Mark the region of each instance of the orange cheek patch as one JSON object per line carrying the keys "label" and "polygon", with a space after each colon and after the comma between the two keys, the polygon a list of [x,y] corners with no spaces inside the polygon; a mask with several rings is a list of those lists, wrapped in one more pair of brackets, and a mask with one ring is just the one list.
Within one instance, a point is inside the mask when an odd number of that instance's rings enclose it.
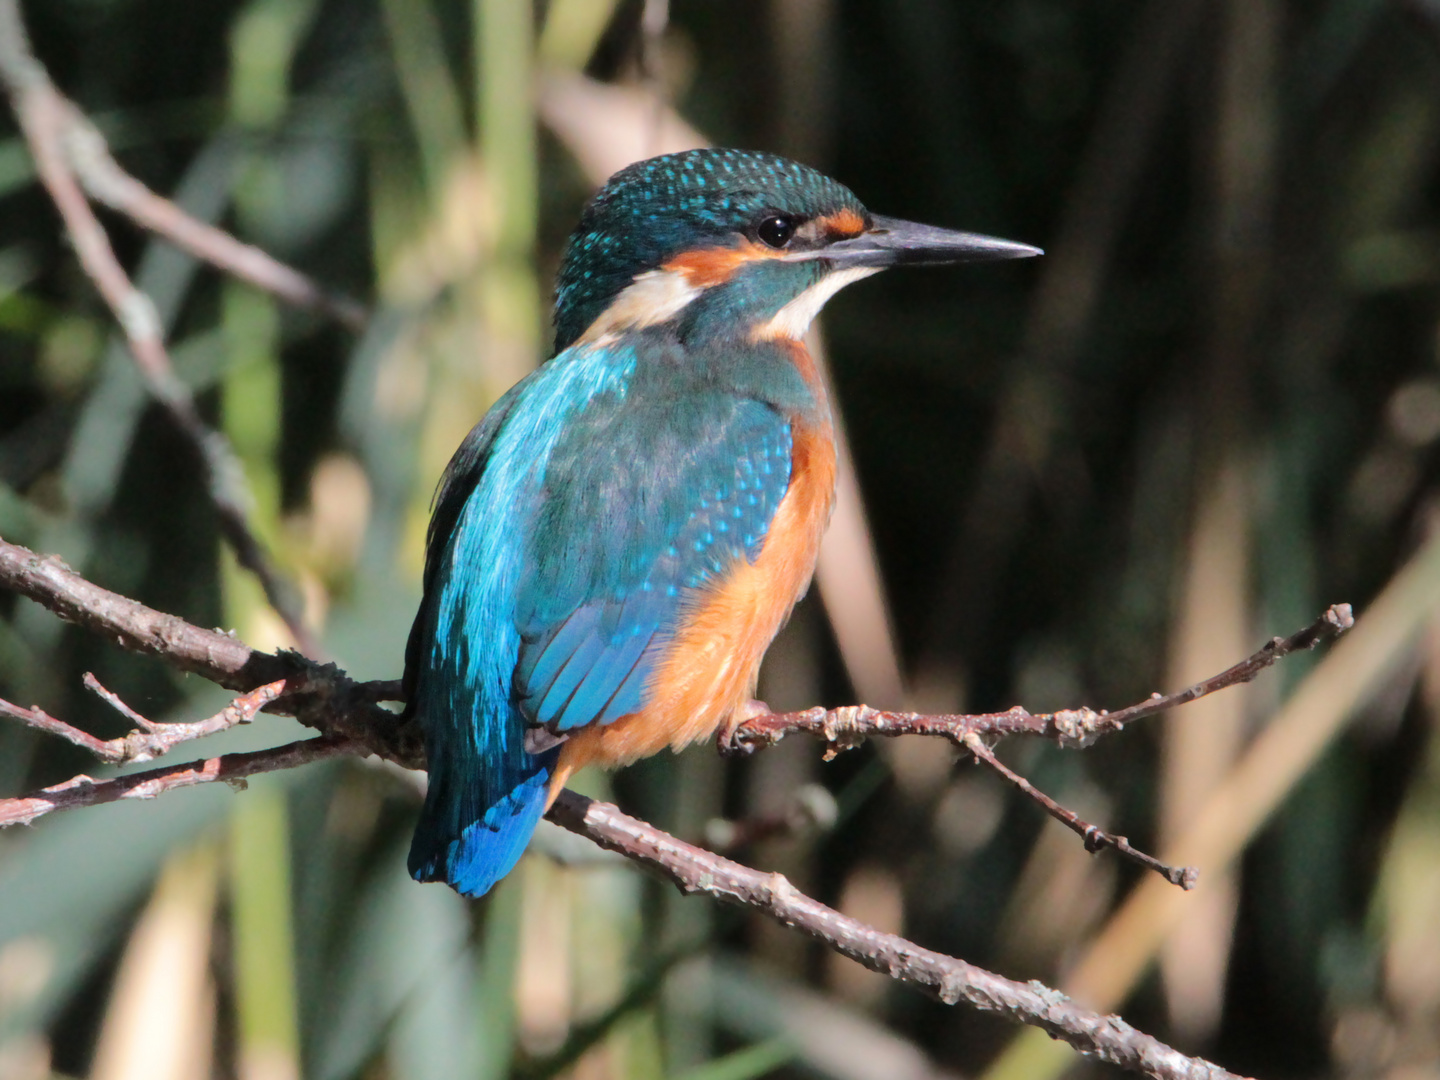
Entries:
{"label": "orange cheek patch", "polygon": [[743,264],[760,259],[779,257],[783,252],[766,248],[749,241],[745,241],[737,246],[699,249],[682,253],[663,265],[663,269],[681,273],[692,287],[704,289],[723,284],[729,281]]}
{"label": "orange cheek patch", "polygon": [[833,239],[847,239],[858,235],[865,231],[865,222],[861,215],[852,209],[845,208],[817,220],[825,233]]}

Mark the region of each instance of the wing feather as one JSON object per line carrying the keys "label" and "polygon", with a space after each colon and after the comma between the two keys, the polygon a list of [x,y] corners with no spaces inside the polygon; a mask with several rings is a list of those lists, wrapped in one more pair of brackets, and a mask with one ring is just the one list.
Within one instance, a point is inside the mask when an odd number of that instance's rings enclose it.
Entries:
{"label": "wing feather", "polygon": [[790,428],[782,414],[763,403],[717,394],[687,400],[682,411],[669,402],[649,415],[629,416],[630,429],[617,431],[609,416],[596,421],[612,430],[576,430],[573,444],[585,452],[570,456],[562,443],[548,464],[545,481],[547,503],[534,537],[534,576],[527,585],[514,692],[527,719],[561,734],[592,723],[607,724],[642,707],[649,679],[697,592],[723,577],[736,561],[756,558],[790,477]]}

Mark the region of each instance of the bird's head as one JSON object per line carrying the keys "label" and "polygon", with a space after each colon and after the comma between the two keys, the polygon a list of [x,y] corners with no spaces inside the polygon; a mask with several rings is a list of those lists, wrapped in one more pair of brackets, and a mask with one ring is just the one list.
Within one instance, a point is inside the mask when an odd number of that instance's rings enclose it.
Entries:
{"label": "bird's head", "polygon": [[628,331],[680,320],[690,332],[746,335],[752,338],[800,338],[827,299],[846,284],[897,264],[941,264],[1028,257],[1041,254],[1038,248],[985,236],[930,227],[871,214],[848,188],[806,166],[770,154],[725,149],[702,149],[667,155],[636,163],[615,174],[587,207],[565,253],[558,280],[555,320],[557,352],[583,339],[596,342]]}

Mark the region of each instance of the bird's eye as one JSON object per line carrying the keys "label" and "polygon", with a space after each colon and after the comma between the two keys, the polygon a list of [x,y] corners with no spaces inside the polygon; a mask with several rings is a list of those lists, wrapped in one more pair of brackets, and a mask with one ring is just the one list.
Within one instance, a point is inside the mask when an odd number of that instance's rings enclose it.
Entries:
{"label": "bird's eye", "polygon": [[756,227],[756,234],[762,242],[773,248],[782,248],[786,246],[794,234],[796,226],[792,219],[782,215],[775,214],[764,217]]}

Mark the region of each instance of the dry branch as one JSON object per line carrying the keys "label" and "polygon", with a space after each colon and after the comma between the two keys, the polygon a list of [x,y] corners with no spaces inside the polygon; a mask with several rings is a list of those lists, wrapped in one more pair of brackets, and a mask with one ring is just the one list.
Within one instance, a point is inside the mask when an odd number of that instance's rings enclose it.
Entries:
{"label": "dry branch", "polygon": [[[125,799],[147,799],[177,788],[244,778],[335,756],[377,754],[408,767],[424,767],[417,730],[375,704],[399,696],[397,682],[356,684],[333,665],[319,665],[297,654],[260,654],[224,632],[205,630],[100,588],[62,564],[0,540],[0,583],[125,648],[150,655],[244,693],[218,714],[192,723],[152,724],[87,675],[87,684],[137,725],[120,739],[101,740],[42,711],[0,701],[0,713],[76,744],[115,765],[148,760],[180,744],[252,720],[260,709],[289,714],[322,732],[322,737],[251,753],[231,754],[99,781],[82,774],[24,797],[0,800],[0,827],[30,823],[50,812]],[[83,267],[116,317],[148,389],[192,445],[204,467],[225,536],[304,649],[315,654],[315,645],[287,601],[279,579],[248,523],[243,475],[227,442],[201,419],[188,390],[175,376],[154,304],[129,280],[86,196],[93,198],[230,274],[293,304],[327,312],[353,328],[363,325],[365,311],[249,245],[191,217],[120,169],[99,131],[56,89],[31,50],[16,0],[0,0],[0,75],[36,163],[37,174],[59,211]],[[962,1001],[1034,1026],[1102,1060],[1160,1077],[1223,1078],[1233,1075],[1208,1062],[1184,1056],[1113,1016],[1094,1014],[1039,983],[1020,984],[866,926],[795,891],[783,875],[758,872],[674,838],[609,806],[564,791],[549,815],[558,823],[661,874],[681,889],[756,910],[804,932],[875,971],[918,986],[949,1005]],[[1300,635],[1273,642],[1247,661],[1195,687],[1112,713],[1081,709],[1036,716],[1019,707],[989,716],[926,716],[856,707],[757,717],[741,727],[733,746],[749,751],[798,730],[818,734],[830,744],[827,757],[870,735],[923,734],[948,738],[997,770],[1085,837],[1087,847],[1111,846],[1173,876],[1179,875],[1058,806],[998,762],[982,738],[1035,733],[1080,746],[1133,720],[1247,680],[1294,648],[1308,647],[1349,627],[1349,608],[1342,604]]]}
{"label": "dry branch", "polygon": [[964,735],[963,744],[977,760],[989,767],[1027,797],[1038,803],[1046,812],[1082,838],[1087,851],[1094,853],[1107,848],[1140,866],[1158,873],[1168,881],[1188,891],[1194,888],[1198,880],[1198,869],[1191,866],[1173,867],[1132,846],[1127,837],[1114,834],[1081,819],[1078,815],[1039,790],[1027,779],[1005,766],[976,733]]}
{"label": "dry branch", "polygon": [[[413,724],[402,724],[375,704],[399,693],[395,682],[356,684],[332,665],[318,665],[294,654],[257,653],[226,633],[204,630],[98,587],[75,574],[61,562],[0,541],[0,585],[22,593],[59,615],[136,651],[154,655],[234,689],[274,691],[282,678],[286,688],[266,708],[291,714],[324,733],[322,737],[253,753],[227,755],[101,781],[81,776],[24,797],[0,801],[0,826],[27,823],[53,811],[125,799],[152,798],[168,790],[292,767],[340,754],[377,754],[410,767],[423,767],[423,753]],[[550,812],[556,822],[663,874],[686,892],[702,891],[726,902],[750,907],[813,936],[870,968],[918,986],[947,1003],[965,1002],[1036,1026],[1101,1059],[1159,1077],[1228,1077],[1218,1066],[1182,1055],[1116,1018],[1091,1012],[1039,983],[1020,984],[851,920],[793,889],[783,877],[752,870],[674,838],[609,806],[566,792]],[[747,723],[744,744],[748,749],[795,729],[821,734],[835,747],[872,734],[918,733],[943,736],[974,749],[981,735],[1043,734],[1078,745],[1136,718],[1250,678],[1290,650],[1314,644],[1350,626],[1349,608],[1339,605],[1302,633],[1272,642],[1250,659],[1195,687],[1108,715],[1087,709],[1037,716],[1019,708],[984,717],[930,717],[857,708],[762,717]],[[31,709],[26,722],[69,738],[55,719]]]}
{"label": "dry branch", "polygon": [[783,875],[759,872],[684,842],[618,810],[567,790],[562,792],[548,815],[557,823],[656,871],[686,893],[702,892],[723,902],[758,911],[784,924],[799,929],[868,968],[918,987],[946,1004],[966,1003],[1036,1027],[1101,1060],[1156,1077],[1190,1080],[1220,1080],[1234,1075],[1211,1063],[1184,1055],[1134,1028],[1116,1015],[1104,1016],[1078,1006],[1066,996],[1035,981],[1022,984],[860,923],[795,890]]}
{"label": "dry branch", "polygon": [[155,723],[137,713],[106,688],[92,674],[86,673],[84,684],[135,723],[138,729],[125,736],[103,740],[49,715],[37,707],[25,709],[0,698],[0,713],[37,729],[64,739],[90,752],[109,764],[122,764],[146,762],[162,755],[182,743],[217,733],[239,724],[251,722],[259,711],[280,696],[285,686],[284,679],[267,684],[238,697],[218,713],[206,719],[183,723]]}
{"label": "dry branch", "polygon": [[[1030,1024],[1099,1059],[1166,1080],[1224,1080],[1234,1075],[1213,1064],[1185,1055],[1139,1031],[1117,1016],[1104,1016],[1078,1006],[1063,995],[1034,981],[1022,984],[859,923],[796,891],[782,875],[762,873],[690,845],[606,804],[566,791],[558,799],[549,816],[566,828],[654,870],[687,893],[702,892],[724,902],[750,908],[804,932],[871,969],[916,986],[947,1004],[965,1003]],[[167,791],[219,781],[235,783],[255,774],[289,768],[340,755],[364,754],[365,748],[353,742],[322,737],[262,751],[227,755],[100,781],[81,775],[23,798],[0,800],[0,827],[30,823],[53,811],[129,799],[151,799]]]}
{"label": "dry branch", "polygon": [[352,299],[325,289],[306,276],[258,248],[242,242],[221,229],[192,217],[170,200],[158,195],[124,170],[114,159],[102,134],[87,117],[66,100],[64,143],[71,166],[90,197],[170,242],[200,260],[292,306],[329,315],[352,331],[363,331],[369,316],[364,306]]}
{"label": "dry branch", "polygon": [[1082,707],[1035,715],[1018,705],[998,714],[926,714],[878,710],[862,704],[829,709],[819,707],[794,712],[763,714],[741,722],[725,749],[745,753],[776,743],[790,733],[806,733],[822,739],[828,744],[827,758],[857,745],[869,736],[926,735],[948,739],[967,750],[967,737],[1042,736],[1067,746],[1085,747],[1102,735],[1116,733],[1133,721],[1153,716],[1223,689],[1253,680],[1258,674],[1288,654],[1326,642],[1350,629],[1355,622],[1350,604],[1331,605],[1314,623],[1289,637],[1272,639],[1249,657],[1213,677],[1168,695],[1157,694],[1128,708],[1110,711]]}
{"label": "dry branch", "polygon": [[328,289],[255,246],[241,242],[223,230],[195,218],[126,172],[113,157],[105,138],[84,113],[55,88],[31,50],[16,0],[0,0],[0,80],[7,84],[13,102],[22,93],[41,93],[55,101],[55,131],[69,167],[90,197],[206,263],[294,307],[321,312],[355,331],[363,329],[369,317],[364,305]]}
{"label": "dry branch", "polygon": [[[291,594],[247,520],[250,498],[241,467],[226,439],[202,419],[187,386],[176,376],[164,339],[162,322],[150,297],[136,288],[124,270],[76,177],[69,148],[78,136],[82,159],[93,165],[109,160],[100,135],[82,121],[78,110],[56,89],[31,49],[16,0],[0,0],[0,76],[34,161],[38,177],[57,208],[86,275],[92,280],[120,327],[146,387],[195,452],[206,475],[209,496],[216,509],[221,530],[240,564],[256,576],[267,598],[303,651],[318,657],[318,646],[291,600]],[[106,189],[114,189],[119,169],[112,161]],[[150,203],[147,213],[153,218],[158,208]]]}
{"label": "dry branch", "polygon": [[823,738],[827,744],[826,759],[863,741],[866,736],[928,735],[947,738],[985,764],[1081,838],[1091,853],[1107,848],[1188,891],[1198,882],[1198,868],[1171,866],[1132,846],[1127,838],[1088,823],[999,761],[982,739],[1024,734],[1054,738],[1062,745],[1085,746],[1101,735],[1119,732],[1125,725],[1255,678],[1262,671],[1293,651],[1311,648],[1352,628],[1354,620],[1350,604],[1332,605],[1316,622],[1287,638],[1274,638],[1251,656],[1216,675],[1170,695],[1154,694],[1143,702],[1113,712],[1082,707],[1045,714],[1033,714],[1018,705],[1001,713],[934,715],[877,710],[864,705],[755,716],[742,722],[728,739],[723,731],[719,740],[722,752],[750,753],[760,746],[774,744],[790,732],[805,732]]}
{"label": "dry branch", "polygon": [[22,797],[0,800],[0,828],[16,825],[27,825],[52,812],[130,799],[152,799],[166,792],[216,781],[239,782],[252,775],[286,769],[331,757],[366,753],[364,748],[349,740],[321,737],[254,752],[229,754],[110,779],[96,780],[83,774]]}
{"label": "dry branch", "polygon": [[100,587],[75,573],[56,556],[44,557],[0,538],[0,586],[28,597],[65,619],[129,650],[155,656],[180,669],[197,674],[228,689],[245,692],[284,679],[287,691],[264,711],[286,714],[325,733],[357,741],[373,752],[407,767],[423,768],[423,749],[413,725],[399,725],[394,714],[379,707],[375,702],[393,699],[399,690],[395,681],[359,685],[333,665],[320,665],[296,653],[270,654],[253,650],[231,634],[217,630],[207,630]]}

